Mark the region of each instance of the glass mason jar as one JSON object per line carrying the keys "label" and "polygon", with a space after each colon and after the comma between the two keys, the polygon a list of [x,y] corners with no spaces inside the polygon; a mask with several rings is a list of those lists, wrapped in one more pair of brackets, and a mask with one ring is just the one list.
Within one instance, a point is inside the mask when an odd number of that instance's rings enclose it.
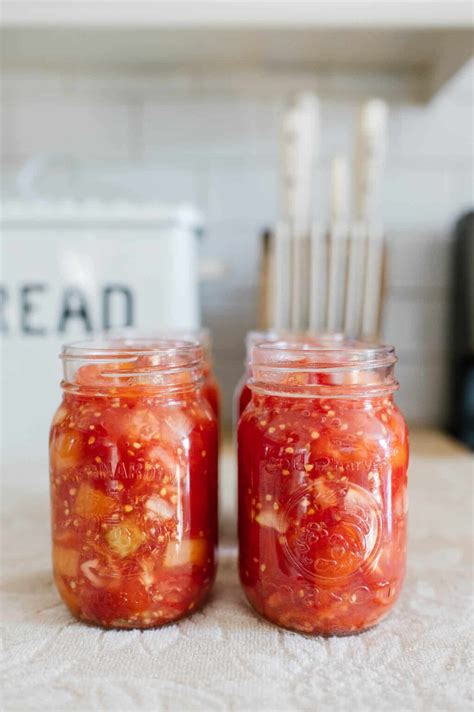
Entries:
{"label": "glass mason jar", "polygon": [[341,635],[363,631],[379,622],[390,611],[399,595],[404,578],[406,557],[408,436],[404,420],[392,397],[397,385],[393,371],[396,359],[393,348],[345,340],[322,346],[309,339],[299,341],[254,344],[251,360],[252,376],[249,383],[253,398],[241,417],[238,430],[239,486],[239,565],[241,582],[248,600],[258,613],[279,626],[310,634]]}
{"label": "glass mason jar", "polygon": [[251,331],[247,333],[245,341],[246,352],[244,364],[244,372],[238,382],[234,390],[233,399],[233,419],[234,425],[237,424],[240,417],[251,399],[251,393],[248,382],[251,375],[249,365],[251,350],[255,343],[271,339],[274,332],[268,331]]}
{"label": "glass mason jar", "polygon": [[202,392],[203,356],[200,344],[178,340],[113,339],[102,342],[84,342],[64,347],[62,356],[64,371],[63,400],[54,417],[50,434],[50,464],[54,579],[60,595],[73,614],[84,621],[115,628],[145,628],[161,625],[182,617],[197,609],[205,599],[214,581],[217,538],[217,421]]}

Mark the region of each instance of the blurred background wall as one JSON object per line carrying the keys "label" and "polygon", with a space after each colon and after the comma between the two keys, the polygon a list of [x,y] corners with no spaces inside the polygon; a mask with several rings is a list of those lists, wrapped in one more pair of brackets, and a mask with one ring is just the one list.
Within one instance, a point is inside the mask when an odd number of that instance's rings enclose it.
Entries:
{"label": "blurred background wall", "polygon": [[[78,157],[83,170],[81,189],[91,197],[123,196],[162,201],[192,201],[204,212],[206,228],[200,243],[201,257],[224,263],[225,275],[202,281],[203,322],[213,330],[216,368],[224,394],[225,414],[229,422],[232,390],[242,371],[245,332],[256,326],[260,240],[262,230],[273,225],[277,209],[277,181],[280,114],[286,95],[295,88],[318,88],[317,77],[308,74],[171,71],[92,71],[5,69],[3,84],[3,193],[14,194],[18,168],[34,154],[54,153]],[[472,61],[427,104],[390,103],[387,169],[384,206],[389,243],[387,290],[383,331],[386,339],[396,345],[400,360],[397,373],[402,384],[399,401],[409,420],[429,424],[443,424],[446,415],[448,324],[448,301],[450,289],[450,236],[454,221],[473,203],[473,65]],[[339,101],[322,99],[322,158],[316,182],[315,201],[322,214],[326,211],[329,162],[335,151],[351,150],[356,104],[349,98]],[[67,180],[39,187],[51,193],[67,194]]]}

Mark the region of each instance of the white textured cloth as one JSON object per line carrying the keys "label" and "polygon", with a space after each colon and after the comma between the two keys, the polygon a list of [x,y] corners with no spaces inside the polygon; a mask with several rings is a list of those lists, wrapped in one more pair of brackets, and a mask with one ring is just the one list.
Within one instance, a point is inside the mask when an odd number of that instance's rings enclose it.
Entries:
{"label": "white textured cloth", "polygon": [[426,434],[415,437],[410,472],[410,530],[409,573],[402,597],[393,613],[381,625],[359,636],[332,639],[310,638],[278,629],[256,617],[246,605],[238,584],[233,547],[225,547],[213,598],[205,609],[180,623],[149,631],[106,631],[75,622],[59,599],[52,582],[49,553],[49,506],[44,472],[32,467],[22,473],[9,468],[4,489],[3,588],[4,658],[2,666],[5,710],[121,711],[148,710],[155,712],[228,711],[237,712],[361,711],[462,711],[472,709],[472,611],[470,607],[472,588],[472,501],[473,457],[440,435]]}

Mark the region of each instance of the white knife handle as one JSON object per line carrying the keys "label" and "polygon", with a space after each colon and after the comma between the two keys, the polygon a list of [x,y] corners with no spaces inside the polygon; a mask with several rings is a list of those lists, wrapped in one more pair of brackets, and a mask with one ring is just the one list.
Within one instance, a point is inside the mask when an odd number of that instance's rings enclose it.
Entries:
{"label": "white knife handle", "polygon": [[354,203],[355,219],[361,222],[377,224],[380,220],[383,171],[385,166],[388,109],[386,102],[376,99],[371,99],[362,106],[360,110],[357,138],[354,183]]}
{"label": "white knife handle", "polygon": [[291,227],[293,233],[308,235],[311,229],[311,214],[315,161],[318,148],[319,124],[319,102],[316,96],[309,92],[297,94],[286,110],[283,121],[282,182],[282,217]]}
{"label": "white knife handle", "polygon": [[350,199],[349,188],[349,162],[347,156],[339,154],[333,157],[331,164],[330,203],[330,221],[331,225],[348,224],[349,220]]}

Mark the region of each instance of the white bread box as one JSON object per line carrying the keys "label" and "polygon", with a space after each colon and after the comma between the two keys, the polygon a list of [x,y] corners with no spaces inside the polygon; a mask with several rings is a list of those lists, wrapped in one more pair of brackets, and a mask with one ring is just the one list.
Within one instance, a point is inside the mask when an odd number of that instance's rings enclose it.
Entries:
{"label": "white bread box", "polygon": [[49,422],[60,398],[61,367],[57,357],[63,343],[87,337],[104,330],[132,327],[141,330],[157,330],[163,328],[197,328],[200,322],[198,282],[197,235],[202,226],[198,213],[190,206],[167,206],[145,203],[82,201],[46,202],[42,201],[8,201],[1,204],[1,369],[2,411],[1,435],[4,461],[37,459],[46,456]]}

